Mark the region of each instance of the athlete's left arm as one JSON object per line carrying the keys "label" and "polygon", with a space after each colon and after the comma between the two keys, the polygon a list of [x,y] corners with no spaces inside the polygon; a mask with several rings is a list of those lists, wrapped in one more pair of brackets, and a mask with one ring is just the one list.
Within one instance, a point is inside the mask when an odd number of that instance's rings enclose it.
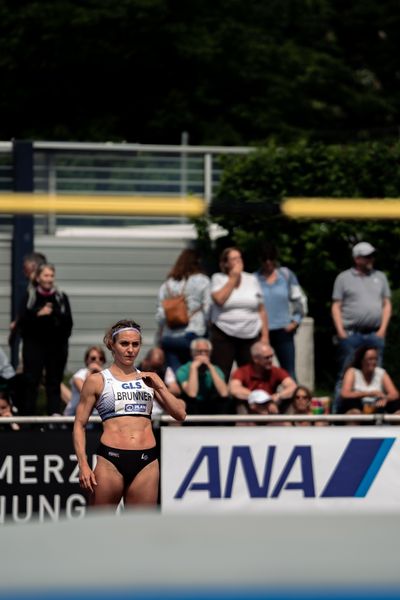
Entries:
{"label": "athlete's left arm", "polygon": [[185,402],[173,395],[159,376],[154,372],[149,371],[147,372],[141,372],[140,376],[148,386],[154,389],[156,398],[169,414],[178,421],[183,421],[186,416]]}
{"label": "athlete's left arm", "polygon": [[102,376],[99,374],[93,374],[87,378],[83,386],[80,396],[80,400],[77,407],[74,424],[73,433],[73,439],[74,447],[78,462],[79,468],[79,479],[81,487],[88,490],[93,493],[94,488],[97,484],[94,473],[89,464],[86,449],[86,427],[90,416],[94,407],[98,395],[102,388]]}

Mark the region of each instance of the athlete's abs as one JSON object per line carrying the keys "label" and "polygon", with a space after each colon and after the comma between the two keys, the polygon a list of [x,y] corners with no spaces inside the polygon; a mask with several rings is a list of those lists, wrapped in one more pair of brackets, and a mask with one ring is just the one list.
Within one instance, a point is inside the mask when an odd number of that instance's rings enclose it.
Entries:
{"label": "athlete's abs", "polygon": [[101,442],[106,445],[116,448],[130,450],[152,448],[156,443],[153,432],[151,421],[144,417],[123,417],[109,419],[103,422],[103,432],[101,438]]}

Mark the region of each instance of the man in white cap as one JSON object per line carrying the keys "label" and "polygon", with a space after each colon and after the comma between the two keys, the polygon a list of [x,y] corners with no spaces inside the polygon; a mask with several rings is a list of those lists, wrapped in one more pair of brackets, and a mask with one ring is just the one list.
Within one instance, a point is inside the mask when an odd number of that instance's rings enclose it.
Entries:
{"label": "man in white cap", "polygon": [[339,392],[344,371],[351,361],[356,349],[364,345],[371,345],[376,347],[379,352],[380,361],[382,361],[385,335],[391,316],[391,293],[386,276],[383,272],[374,269],[374,264],[376,248],[367,242],[359,242],[353,248],[352,253],[354,264],[352,268],[340,273],[335,280],[332,297],[332,317],[336,331],[339,363],[339,374],[333,406],[333,411],[337,412],[339,397]]}

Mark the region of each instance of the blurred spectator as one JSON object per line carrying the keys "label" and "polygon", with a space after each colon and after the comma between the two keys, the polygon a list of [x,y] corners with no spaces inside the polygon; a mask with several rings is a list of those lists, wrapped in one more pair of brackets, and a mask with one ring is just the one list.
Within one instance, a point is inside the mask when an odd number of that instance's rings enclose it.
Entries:
{"label": "blurred spectator", "polygon": [[261,253],[261,268],[255,273],[260,284],[263,294],[264,304],[268,315],[269,333],[269,340],[275,352],[280,365],[295,381],[295,353],[294,336],[305,313],[304,296],[295,274],[286,267],[278,267],[278,251],[274,244],[264,244]]}
{"label": "blurred spectator", "polygon": [[376,250],[369,242],[360,242],[354,246],[352,252],[354,264],[353,268],[340,273],[335,280],[332,298],[332,317],[336,331],[338,352],[339,370],[334,399],[333,412],[337,412],[342,378],[345,370],[349,365],[356,349],[367,344],[373,345],[378,351],[380,365],[382,360],[386,332],[391,316],[391,291],[385,274],[374,269]]}
{"label": "blurred spectator", "polygon": [[68,339],[71,334],[73,324],[69,300],[66,294],[60,291],[54,286],[55,278],[55,266],[46,263],[39,266],[36,275],[37,288],[29,288],[19,310],[19,328],[23,342],[23,369],[26,385],[24,406],[21,412],[28,415],[34,415],[36,411],[38,388],[45,368],[45,387],[47,403],[47,415],[60,414],[61,406],[60,388],[68,355]]}
{"label": "blurred spectator", "polygon": [[399,393],[390,376],[382,367],[378,366],[378,351],[376,347],[365,345],[356,350],[352,364],[346,371],[343,380],[341,391],[341,401],[340,412],[351,414],[360,414],[361,412],[368,414],[379,412],[393,413],[400,411]]}
{"label": "blurred spectator", "polygon": [[[160,347],[154,347],[149,349],[144,358],[138,366],[139,371],[152,371],[156,372],[171,392],[175,395],[179,396],[180,392],[179,387],[176,383],[176,378],[174,372],[171,367],[167,367],[165,359],[165,353]],[[155,399],[153,402],[153,408],[152,415],[163,414],[164,410]]]}
{"label": "blurred spectator", "polygon": [[[312,393],[307,387],[299,385],[294,391],[293,398],[286,411],[285,412],[286,415],[313,415],[312,404]],[[308,426],[312,425],[321,426],[329,425],[329,422],[325,421],[297,421],[289,422],[290,425],[297,426]]]}
{"label": "blurred spectator", "polygon": [[16,373],[8,358],[6,354],[2,348],[0,348],[0,382],[6,382],[10,380],[14,377]]}
{"label": "blurred spectator", "polygon": [[241,251],[234,247],[224,249],[220,257],[220,264],[221,272],[213,274],[211,281],[211,295],[212,301],[210,338],[213,345],[212,362],[218,365],[224,373],[226,381],[228,381],[234,361],[240,366],[248,363],[251,359],[250,349],[253,343],[260,340],[267,343],[269,339],[268,330],[268,318],[264,305],[261,287],[255,275],[245,272]]}
{"label": "blurred spectator", "polygon": [[[247,398],[247,410],[242,412],[245,414],[248,413],[258,415],[279,415],[279,410],[277,405],[273,400],[270,394],[261,389],[251,391]],[[276,425],[280,426],[285,425],[285,422],[277,421],[266,423],[244,422],[238,422],[237,425],[242,426],[269,425]]]}
{"label": "blurred spectator", "polygon": [[[69,416],[75,415],[77,406],[80,399],[80,394],[85,380],[90,374],[99,372],[103,369],[106,362],[106,357],[104,349],[101,346],[95,345],[87,348],[84,357],[85,366],[74,373],[70,380],[71,390],[71,398],[64,410],[64,415]],[[98,414],[97,411],[92,414]]]}
{"label": "blurred spectator", "polygon": [[[159,292],[159,300],[156,317],[159,329],[157,335],[158,341],[165,353],[167,366],[171,367],[175,372],[179,366],[190,360],[190,344],[193,339],[204,336],[206,332],[210,301],[210,280],[203,270],[198,252],[193,249],[185,249],[180,254],[175,264],[169,273],[166,281],[161,286]],[[189,320],[186,326],[175,328],[169,327],[166,322],[163,300],[182,294],[185,296]]]}
{"label": "blurred spectator", "polygon": [[16,373],[8,358],[8,357],[2,348],[0,348],[0,391],[4,393],[9,399],[11,404],[17,409],[18,409],[23,400],[24,393],[23,378],[22,374]]}
{"label": "blurred spectator", "polygon": [[12,404],[6,392],[0,389],[0,429],[10,429],[14,431],[20,431],[20,426],[16,423],[12,422],[7,424],[1,424],[2,417],[10,417],[14,416]]}
{"label": "blurred spectator", "polygon": [[252,361],[249,363],[236,369],[232,374],[230,379],[229,388],[230,392],[237,402],[237,412],[240,414],[245,414],[249,412],[248,407],[248,399],[252,391],[257,390],[262,390],[269,394],[271,402],[267,403],[266,409],[268,413],[275,414],[286,410],[288,403],[291,399],[296,388],[296,383],[283,368],[272,365],[274,354],[272,348],[267,344],[259,342],[252,345],[251,350]]}
{"label": "blurred spectator", "polygon": [[167,378],[172,378],[171,381],[175,381],[175,377],[171,368],[166,366],[165,354],[161,347],[151,347],[147,352],[145,356],[138,366],[141,371],[148,371],[148,370],[156,372],[164,382],[167,375]]}
{"label": "blurred spectator", "polygon": [[[27,288],[36,287],[36,279],[35,279],[37,268],[43,263],[48,262],[44,254],[37,252],[33,252],[25,255],[23,258],[23,273],[27,281]],[[19,344],[18,325],[18,313],[13,321],[10,324],[10,332],[8,342],[12,348],[13,354],[15,357],[15,364],[17,367],[18,359]]]}
{"label": "blurred spectator", "polygon": [[210,356],[212,348],[212,343],[207,339],[203,338],[199,338],[191,341],[191,348],[192,360],[179,368],[176,373],[176,377],[181,390],[181,396],[185,402],[187,414],[192,415],[225,414],[232,412],[230,407],[228,387],[225,381],[224,375],[221,369],[217,366],[211,363]]}
{"label": "blurred spectator", "polygon": [[47,262],[46,256],[42,253],[38,252],[33,252],[24,256],[23,261],[23,271],[25,276],[28,281],[28,285],[30,284],[36,287],[37,284],[36,279],[36,273],[39,266]]}

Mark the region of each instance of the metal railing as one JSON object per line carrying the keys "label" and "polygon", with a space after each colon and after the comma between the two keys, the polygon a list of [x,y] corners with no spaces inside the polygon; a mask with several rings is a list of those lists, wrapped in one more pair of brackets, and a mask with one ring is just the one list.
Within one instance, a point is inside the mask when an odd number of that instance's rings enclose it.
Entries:
{"label": "metal railing", "polygon": [[[221,158],[230,155],[242,155],[253,151],[253,147],[191,146],[186,144],[178,145],[158,145],[115,143],[89,143],[33,141],[34,161],[34,190],[39,193],[58,194],[91,194],[156,196],[183,196],[192,195],[201,196],[209,205],[219,182],[222,170]],[[0,142],[0,191],[13,191],[12,142]],[[94,222],[93,217],[56,217],[64,223]],[[54,219],[51,223],[52,229],[57,223]]]}
{"label": "metal railing", "polygon": [[[273,424],[285,422],[295,423],[298,422],[307,422],[311,423],[320,422],[325,422],[329,424],[340,424],[353,423],[381,425],[396,424],[400,424],[400,414],[383,414],[378,413],[366,415],[362,414],[358,415],[335,415],[331,414],[311,415],[234,415],[230,414],[222,415],[188,415],[183,423],[199,424],[206,423],[220,424],[233,423],[269,423]],[[73,424],[75,417],[71,416],[14,416],[10,417],[0,417],[0,424],[9,424],[13,423],[22,424],[35,424],[39,425],[58,424]],[[174,424],[178,422],[170,416],[161,414],[152,416],[152,420],[155,426]],[[92,416],[89,420],[90,423],[101,423],[100,417],[96,416]]]}

